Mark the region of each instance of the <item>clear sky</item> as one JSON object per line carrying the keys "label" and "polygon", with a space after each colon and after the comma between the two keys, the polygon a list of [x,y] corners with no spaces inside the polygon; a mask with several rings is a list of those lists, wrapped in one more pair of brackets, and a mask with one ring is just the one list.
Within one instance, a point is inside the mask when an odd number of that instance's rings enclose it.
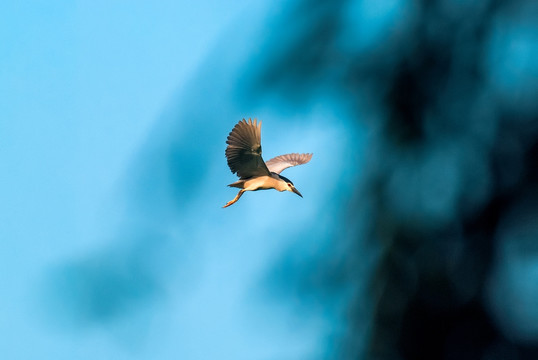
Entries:
{"label": "clear sky", "polygon": [[[194,2],[62,1],[3,2],[0,6],[0,263],[0,309],[0,354],[8,359],[212,359],[299,358],[320,348],[320,318],[299,321],[293,309],[264,303],[252,288],[264,275],[269,265],[286,246],[287,237],[266,235],[263,241],[243,242],[260,231],[271,231],[272,223],[263,219],[240,236],[236,228],[214,244],[211,239],[222,236],[221,206],[236,194],[224,186],[233,181],[223,157],[225,136],[244,111],[227,120],[214,136],[219,139],[218,170],[222,178],[213,182],[219,187],[218,198],[205,197],[205,205],[190,208],[195,213],[212,208],[208,218],[186,217],[168,232],[188,233],[196,242],[185,247],[171,241],[153,252],[177,251],[170,267],[160,254],[156,263],[145,264],[158,273],[159,290],[155,292],[149,283],[150,300],[135,303],[136,309],[111,321],[85,318],[84,305],[93,295],[86,293],[84,271],[91,272],[89,288],[102,293],[105,308],[124,278],[102,291],[102,284],[108,284],[99,274],[122,274],[123,253],[136,252],[141,243],[123,239],[129,227],[119,226],[131,212],[125,188],[144,148],[152,148],[162,122],[179,122],[166,115],[188,96],[189,82],[203,75],[213,49],[228,46],[222,34],[243,32],[238,25],[265,21],[264,3],[247,6],[247,1],[228,2],[207,0]],[[305,152],[316,152],[320,130],[308,130],[299,144]],[[56,270],[74,281],[64,294],[57,291]],[[271,143],[274,154],[294,137],[292,132]],[[283,202],[299,201],[290,195],[272,204],[267,211],[277,212]],[[266,133],[277,139],[280,132],[276,120]],[[126,280],[134,289],[145,280],[135,276]],[[243,197],[244,208],[253,210],[253,199]],[[293,222],[282,215],[278,220],[293,230]],[[304,223],[312,212],[307,210],[300,218]],[[270,200],[270,194],[260,194],[260,199]],[[246,52],[249,46],[234,44]],[[328,133],[339,137],[337,128]],[[313,191],[297,185],[301,191]],[[191,145],[203,140],[194,138]]]}

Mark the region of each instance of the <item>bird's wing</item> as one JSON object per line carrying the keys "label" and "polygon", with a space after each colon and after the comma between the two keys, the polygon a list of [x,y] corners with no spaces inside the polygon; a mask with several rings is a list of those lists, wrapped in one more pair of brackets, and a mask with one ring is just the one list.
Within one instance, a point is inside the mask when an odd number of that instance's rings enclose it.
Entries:
{"label": "bird's wing", "polygon": [[261,122],[243,119],[237,123],[228,136],[226,143],[228,144],[225,153],[230,170],[241,178],[248,178],[254,176],[265,176],[271,174],[262,158],[261,137]]}
{"label": "bird's wing", "polygon": [[284,170],[289,167],[304,164],[310,161],[313,155],[314,154],[303,154],[293,153],[291,154],[281,155],[271,159],[266,164],[269,170],[270,171],[279,174]]}

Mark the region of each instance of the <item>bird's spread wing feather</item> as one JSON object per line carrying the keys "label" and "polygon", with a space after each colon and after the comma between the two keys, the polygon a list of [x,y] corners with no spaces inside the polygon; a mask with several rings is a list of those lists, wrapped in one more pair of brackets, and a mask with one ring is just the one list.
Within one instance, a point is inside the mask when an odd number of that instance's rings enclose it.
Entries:
{"label": "bird's spread wing feather", "polygon": [[237,123],[230,133],[226,142],[228,145],[225,152],[228,164],[232,173],[236,173],[241,178],[248,178],[254,176],[265,176],[271,174],[262,158],[261,137],[261,122],[244,119]]}
{"label": "bird's spread wing feather", "polygon": [[313,154],[303,154],[293,153],[291,154],[281,155],[271,159],[266,164],[269,170],[270,171],[279,174],[284,170],[289,167],[304,164],[310,161]]}

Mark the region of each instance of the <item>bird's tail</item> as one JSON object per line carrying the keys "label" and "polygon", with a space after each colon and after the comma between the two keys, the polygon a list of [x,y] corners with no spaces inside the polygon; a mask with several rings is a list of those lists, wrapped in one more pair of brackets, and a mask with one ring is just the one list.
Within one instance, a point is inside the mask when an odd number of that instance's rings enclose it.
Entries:
{"label": "bird's tail", "polygon": [[239,180],[233,183],[228,185],[230,187],[234,187],[242,189],[244,188],[244,180]]}

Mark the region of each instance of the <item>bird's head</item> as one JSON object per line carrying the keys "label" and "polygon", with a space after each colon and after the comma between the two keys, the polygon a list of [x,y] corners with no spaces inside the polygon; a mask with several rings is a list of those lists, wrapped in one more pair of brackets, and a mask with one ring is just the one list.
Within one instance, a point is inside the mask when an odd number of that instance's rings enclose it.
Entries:
{"label": "bird's head", "polygon": [[281,175],[278,176],[280,176],[280,180],[285,183],[285,186],[283,190],[292,192],[300,196],[301,197],[303,197],[301,193],[295,188],[294,184],[290,180],[285,177]]}

